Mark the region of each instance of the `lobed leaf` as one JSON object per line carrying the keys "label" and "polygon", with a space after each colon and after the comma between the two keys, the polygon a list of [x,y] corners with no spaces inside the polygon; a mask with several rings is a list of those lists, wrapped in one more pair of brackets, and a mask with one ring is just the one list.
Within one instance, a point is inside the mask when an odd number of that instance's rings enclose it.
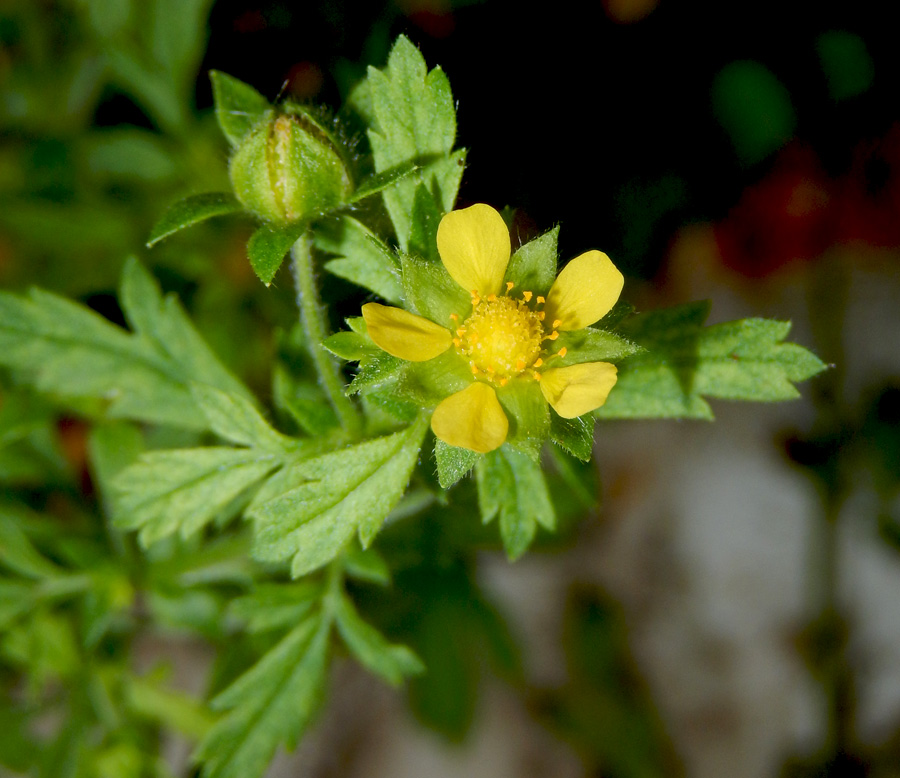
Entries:
{"label": "lobed leaf", "polygon": [[264,563],[291,560],[293,577],[298,577],[316,569],[334,558],[356,533],[364,548],[369,546],[390,511],[402,497],[410,478],[427,425],[427,417],[421,416],[406,430],[307,460],[285,470],[267,483],[257,496],[247,513],[255,522],[255,535],[252,555]]}
{"label": "lobed leaf", "polygon": [[700,302],[636,316],[622,326],[623,332],[647,350],[625,359],[619,366],[619,379],[606,404],[593,413],[598,418],[714,418],[704,396],[735,400],[776,401],[797,398],[799,394],[793,382],[806,380],[827,367],[810,352],[795,344],[782,342],[789,332],[790,323],[759,319],[748,319],[706,327],[701,326],[709,313],[709,304]]}
{"label": "lobed leaf", "polygon": [[179,201],[170,206],[152,229],[146,245],[151,247],[163,239],[181,230],[213,217],[242,211],[243,207],[231,193],[210,192],[190,196]]}

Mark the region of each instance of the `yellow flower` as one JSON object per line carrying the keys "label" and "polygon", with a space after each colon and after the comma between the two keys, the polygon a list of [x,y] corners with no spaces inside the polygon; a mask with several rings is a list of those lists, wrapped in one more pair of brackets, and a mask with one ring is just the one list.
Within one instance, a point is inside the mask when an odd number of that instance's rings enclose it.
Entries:
{"label": "yellow flower", "polygon": [[561,417],[574,418],[602,406],[618,377],[614,364],[591,361],[554,368],[553,361],[566,356],[566,348],[555,349],[560,333],[579,330],[592,325],[610,311],[621,293],[624,278],[605,253],[590,250],[574,259],[560,272],[545,298],[504,279],[510,259],[510,235],[500,214],[488,205],[479,204],[444,215],[437,232],[437,247],[444,266],[452,279],[471,295],[471,308],[451,314],[446,326],[401,309],[370,302],[361,308],[371,340],[388,354],[414,363],[430,360],[452,348],[470,365],[472,384],[439,402],[430,421],[435,435],[447,444],[485,454],[501,446],[507,438],[510,423],[496,393],[512,382],[537,382],[545,399]]}

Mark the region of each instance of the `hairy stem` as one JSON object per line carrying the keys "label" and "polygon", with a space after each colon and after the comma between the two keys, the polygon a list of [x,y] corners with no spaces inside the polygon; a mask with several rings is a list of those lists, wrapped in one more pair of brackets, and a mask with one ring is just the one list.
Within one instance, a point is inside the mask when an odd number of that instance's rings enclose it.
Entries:
{"label": "hairy stem", "polygon": [[329,333],[324,311],[320,302],[311,253],[311,237],[305,232],[291,247],[292,269],[297,290],[297,302],[301,319],[320,382],[345,430],[354,438],[361,433],[362,422],[356,406],[346,395],[344,384],[337,362],[321,345]]}

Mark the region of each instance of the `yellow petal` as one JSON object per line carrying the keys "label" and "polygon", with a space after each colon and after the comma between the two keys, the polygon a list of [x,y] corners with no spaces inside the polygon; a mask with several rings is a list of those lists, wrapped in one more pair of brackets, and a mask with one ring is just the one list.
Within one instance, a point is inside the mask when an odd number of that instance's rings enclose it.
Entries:
{"label": "yellow petal", "polygon": [[487,453],[501,446],[506,439],[508,431],[508,420],[496,396],[494,389],[486,383],[476,381],[467,388],[444,399],[436,408],[431,421],[431,426],[435,435],[447,444],[472,450],[478,453]]}
{"label": "yellow petal", "polygon": [[593,250],[574,258],[559,274],[548,295],[545,309],[547,322],[562,321],[554,328],[560,330],[578,330],[593,324],[610,311],[618,299],[624,284],[624,278],[605,253]]}
{"label": "yellow petal", "polygon": [[541,376],[539,384],[545,398],[560,416],[567,418],[573,418],[589,412],[603,405],[617,380],[617,369],[613,364],[602,362],[593,362],[546,370]]}
{"label": "yellow petal", "polygon": [[376,345],[391,355],[412,362],[426,361],[435,357],[447,350],[451,344],[451,335],[448,330],[429,320],[398,308],[385,306],[375,303],[369,303],[362,306],[362,314],[367,326],[369,335]]}
{"label": "yellow petal", "polygon": [[437,246],[444,265],[452,278],[467,292],[476,291],[483,296],[499,293],[510,257],[511,246],[509,232],[500,214],[489,205],[477,204],[468,208],[449,212],[442,219],[437,230]]}

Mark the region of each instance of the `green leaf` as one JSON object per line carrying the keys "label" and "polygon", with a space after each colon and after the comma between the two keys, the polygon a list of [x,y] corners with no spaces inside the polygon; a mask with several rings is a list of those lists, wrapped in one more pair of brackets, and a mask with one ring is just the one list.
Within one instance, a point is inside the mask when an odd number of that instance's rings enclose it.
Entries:
{"label": "green leaf", "polygon": [[810,352],[795,344],[782,342],[789,332],[790,323],[759,319],[747,319],[703,328],[709,308],[708,303],[693,303],[633,317],[623,325],[622,332],[647,350],[624,360],[619,367],[619,379],[606,404],[593,413],[598,418],[693,418],[712,419],[713,415],[703,396],[735,400],[776,401],[796,398],[800,395],[792,382],[806,380],[827,367]]}
{"label": "green leaf", "polygon": [[263,417],[255,405],[244,396],[226,393],[208,385],[192,384],[191,389],[195,401],[207,418],[211,430],[224,439],[239,445],[253,447],[278,455],[282,455],[295,449],[297,443],[273,429]]}
{"label": "green leaf", "polygon": [[255,522],[254,557],[265,562],[292,560],[292,576],[296,578],[318,568],[335,557],[356,532],[364,548],[369,546],[390,511],[403,496],[417,458],[427,425],[427,417],[421,416],[407,430],[328,453],[286,469],[262,489],[247,512]]}
{"label": "green leaf", "polygon": [[399,273],[399,263],[394,254],[379,238],[360,222],[348,215],[323,223],[315,233],[315,243],[318,248],[339,257],[325,263],[325,269],[336,275],[370,290],[389,302],[400,304],[403,294]]}
{"label": "green leaf", "polygon": [[116,527],[129,530],[140,529],[139,540],[145,547],[177,532],[184,538],[192,536],[214,519],[239,496],[280,465],[280,460],[275,456],[251,449],[211,447],[205,448],[149,452],[142,455],[137,462],[121,471],[112,483]]}
{"label": "green leaf", "polygon": [[549,406],[536,382],[526,381],[510,381],[506,386],[497,388],[497,397],[507,414],[510,423],[507,444],[531,457],[534,461],[538,461],[544,443],[549,435],[550,423]]}
{"label": "green leaf", "polygon": [[551,440],[566,451],[584,462],[589,461],[592,455],[594,436],[594,419],[589,415],[572,418],[564,418],[558,415],[555,411],[551,410],[550,429]]}
{"label": "green leaf", "polygon": [[350,577],[367,582],[387,587],[391,581],[391,573],[386,561],[374,548],[363,549],[351,544],[342,557],[342,562],[345,573]]}
{"label": "green leaf", "polygon": [[287,254],[293,245],[306,229],[306,225],[302,223],[281,227],[262,226],[253,233],[247,245],[247,253],[255,273],[265,285],[269,286]]}
{"label": "green leaf", "polygon": [[234,599],[229,606],[229,614],[246,623],[248,631],[256,633],[279,629],[289,629],[300,623],[320,601],[323,591],[322,581],[303,581],[289,584],[259,584],[250,595]]}
{"label": "green leaf", "polygon": [[183,199],[170,206],[153,228],[146,245],[151,247],[164,238],[188,227],[213,217],[243,211],[243,206],[229,193],[210,192],[191,196]]}
{"label": "green leaf", "polygon": [[385,71],[369,68],[367,81],[375,123],[368,133],[377,171],[381,173],[407,163],[416,163],[421,169],[398,182],[382,194],[402,249],[407,252],[412,224],[410,217],[418,184],[424,184],[430,191],[436,188],[444,211],[449,211],[453,206],[464,166],[464,153],[451,154],[456,132],[456,118],[451,90],[445,74],[438,68],[428,72],[423,56],[408,39],[400,36],[391,51]]}
{"label": "green leaf", "polygon": [[29,578],[39,579],[59,576],[63,571],[41,554],[33,545],[20,526],[19,518],[15,512],[0,505],[0,565],[22,576]]}
{"label": "green leaf", "polygon": [[213,70],[209,73],[212,86],[216,117],[222,131],[232,147],[236,148],[250,131],[265,118],[271,107],[267,99],[252,87],[221,71]]}
{"label": "green leaf", "polygon": [[34,289],[26,297],[0,292],[0,363],[9,367],[40,390],[68,398],[94,398],[106,402],[108,416],[203,430],[207,422],[190,395],[188,383],[192,381],[209,384],[229,392],[249,396],[248,390],[223,367],[194,329],[175,297],[163,298],[153,278],[132,258],[125,265],[120,296],[124,312],[135,333],[128,333],[85,307],[48,292]]}
{"label": "green leaf", "polygon": [[469,473],[481,459],[482,455],[468,449],[452,446],[439,439],[435,439],[434,451],[439,483],[442,488],[448,489]]}
{"label": "green leaf", "polygon": [[522,291],[531,291],[538,295],[546,295],[555,280],[557,265],[557,247],[559,227],[557,227],[520,247],[512,256],[506,271],[505,281],[512,281],[515,285],[516,294]]}
{"label": "green leaf", "polygon": [[194,758],[203,764],[202,771],[203,778],[260,778],[279,745],[293,748],[302,732],[307,728],[318,706],[324,689],[328,655],[328,623],[316,614],[301,622],[258,662],[211,702],[215,709],[231,711],[217,722],[195,751]]}
{"label": "green leaf", "polygon": [[414,162],[405,162],[391,169],[371,175],[360,183],[349,200],[349,203],[355,203],[387,189],[399,181],[416,172],[419,168]]}
{"label": "green leaf", "polygon": [[112,422],[93,426],[90,432],[88,447],[94,483],[99,487],[105,501],[111,498],[110,490],[112,481],[117,474],[127,466],[135,462],[145,448],[144,438],[140,430],[133,424],[126,422]]}
{"label": "green leaf", "polygon": [[355,608],[345,594],[338,598],[335,610],[336,624],[345,644],[362,665],[394,686],[399,686],[406,677],[423,673],[425,668],[415,653],[405,646],[389,643],[374,627],[362,620]]}
{"label": "green leaf", "polygon": [[488,523],[499,514],[501,537],[508,557],[512,561],[520,557],[527,549],[534,537],[538,524],[549,530],[555,529],[555,514],[540,465],[528,456],[504,446],[486,455],[476,466],[476,477],[479,505],[484,523]]}

